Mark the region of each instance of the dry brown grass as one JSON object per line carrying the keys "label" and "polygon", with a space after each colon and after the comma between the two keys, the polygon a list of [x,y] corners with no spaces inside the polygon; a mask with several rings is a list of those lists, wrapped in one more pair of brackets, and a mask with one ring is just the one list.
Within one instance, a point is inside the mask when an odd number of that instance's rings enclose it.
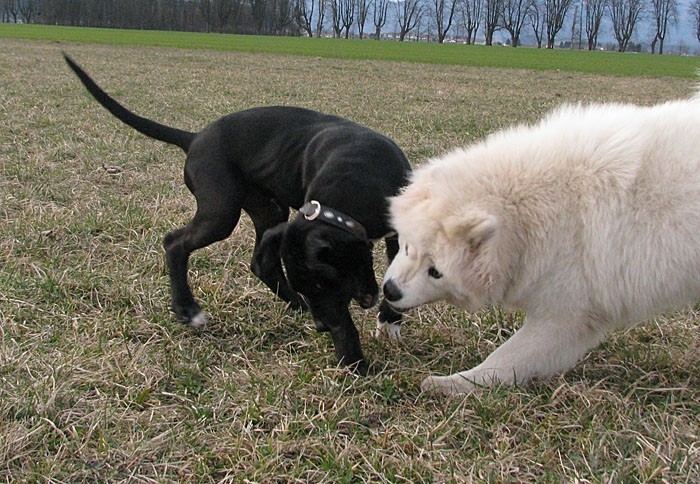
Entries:
{"label": "dry brown grass", "polygon": [[508,337],[521,318],[495,310],[471,315],[438,304],[409,315],[401,344],[373,340],[374,312],[353,311],[367,354],[383,370],[363,380],[335,367],[330,339],[314,332],[307,316],[288,313],[247,270],[252,246],[252,227],[246,218],[230,239],[194,255],[191,282],[213,319],[205,330],[194,331],[175,323],[168,310],[168,289],[160,245],[161,235],[188,220],[194,201],[181,183],[182,155],[119,124],[90,98],[62,62],[59,49],[66,49],[109,91],[137,112],[183,128],[197,129],[221,114],[250,106],[275,103],[301,105],[349,117],[394,137],[415,163],[513,122],[533,120],[561,101],[614,100],[648,103],[689,94],[693,82],[675,79],[636,79],[567,74],[172,50],[0,41],[0,480],[67,482],[102,480],[148,482],[363,482],[544,482],[700,482],[700,353],[698,346],[699,313],[689,310],[614,336],[565,376],[524,389],[495,389],[464,398],[438,398],[420,395],[418,384],[427,373],[446,373],[474,365]]}

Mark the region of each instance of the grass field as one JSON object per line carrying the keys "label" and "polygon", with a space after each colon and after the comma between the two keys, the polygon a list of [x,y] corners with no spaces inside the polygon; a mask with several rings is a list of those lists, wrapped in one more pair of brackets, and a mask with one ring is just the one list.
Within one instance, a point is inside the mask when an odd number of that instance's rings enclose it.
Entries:
{"label": "grass field", "polygon": [[297,37],[252,36],[174,32],[103,29],[34,25],[0,24],[0,38],[9,38],[63,42],[97,43],[113,45],[152,46],[276,54],[290,54],[316,57],[367,60],[384,60],[417,63],[540,70],[554,70],[628,76],[675,77],[695,77],[700,66],[700,58],[673,55],[655,56],[645,54],[536,49],[532,48],[512,48],[429,43],[307,38]]}
{"label": "grass field", "polygon": [[[417,64],[157,47],[120,46],[0,39],[0,450],[0,482],[130,481],[135,482],[700,482],[700,358],[698,309],[675,313],[613,336],[566,375],[522,389],[499,388],[462,398],[438,398],[419,393],[420,380],[429,374],[445,374],[477,364],[521,324],[521,315],[494,310],[470,314],[440,304],[410,312],[399,344],[372,339],[375,312],[352,308],[367,356],[381,369],[376,375],[361,379],[336,367],[329,337],[315,333],[307,315],[289,314],[248,271],[254,233],[247,217],[228,240],[194,254],[191,275],[195,292],[211,315],[208,327],[197,332],[175,322],[168,310],[168,285],[160,243],[163,233],[188,221],[195,203],[182,182],[182,154],[121,125],[91,99],[64,64],[59,51],[66,50],[113,94],[138,113],[186,129],[197,129],[223,113],[262,104],[299,105],[347,116],[394,137],[415,163],[515,122],[531,121],[562,101],[622,101],[650,103],[690,94],[696,81],[686,77],[641,78],[563,72]],[[378,276],[386,268],[377,251]]]}

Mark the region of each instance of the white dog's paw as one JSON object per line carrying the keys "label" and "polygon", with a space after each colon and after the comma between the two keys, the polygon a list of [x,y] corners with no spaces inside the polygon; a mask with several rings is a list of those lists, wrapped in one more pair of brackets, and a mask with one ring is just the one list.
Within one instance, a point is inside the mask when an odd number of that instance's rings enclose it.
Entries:
{"label": "white dog's paw", "polygon": [[435,376],[430,376],[424,379],[421,385],[422,392],[446,395],[466,394],[471,393],[477,390],[481,387],[470,380],[458,374],[443,377]]}
{"label": "white dog's paw", "polygon": [[375,338],[379,339],[384,338],[394,341],[400,340],[400,334],[401,324],[397,324],[393,323],[377,321],[377,325],[375,333]]}
{"label": "white dog's paw", "polygon": [[201,311],[193,317],[189,323],[189,327],[190,326],[194,328],[200,328],[205,326],[207,321],[206,314],[202,311]]}

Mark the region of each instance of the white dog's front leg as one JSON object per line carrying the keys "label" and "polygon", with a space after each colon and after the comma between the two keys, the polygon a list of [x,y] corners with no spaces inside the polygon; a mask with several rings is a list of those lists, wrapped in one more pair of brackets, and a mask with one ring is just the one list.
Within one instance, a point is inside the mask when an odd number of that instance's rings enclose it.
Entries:
{"label": "white dog's front leg", "polygon": [[577,363],[587,351],[599,344],[605,337],[604,332],[595,330],[593,325],[566,323],[559,324],[534,320],[528,321],[505,343],[488,356],[481,364],[470,370],[461,372],[445,377],[431,376],[422,381],[421,390],[449,395],[459,393],[470,393],[482,387],[488,387],[500,384],[506,385],[525,384],[534,378],[545,379],[569,369]]}

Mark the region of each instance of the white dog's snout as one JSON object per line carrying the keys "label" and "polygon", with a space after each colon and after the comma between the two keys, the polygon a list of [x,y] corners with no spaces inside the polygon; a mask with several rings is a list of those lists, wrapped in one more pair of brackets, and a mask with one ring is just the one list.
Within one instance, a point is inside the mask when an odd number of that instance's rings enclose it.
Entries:
{"label": "white dog's snout", "polygon": [[401,300],[403,296],[402,292],[400,288],[393,278],[389,278],[389,279],[385,281],[383,288],[383,292],[386,299],[391,303]]}

